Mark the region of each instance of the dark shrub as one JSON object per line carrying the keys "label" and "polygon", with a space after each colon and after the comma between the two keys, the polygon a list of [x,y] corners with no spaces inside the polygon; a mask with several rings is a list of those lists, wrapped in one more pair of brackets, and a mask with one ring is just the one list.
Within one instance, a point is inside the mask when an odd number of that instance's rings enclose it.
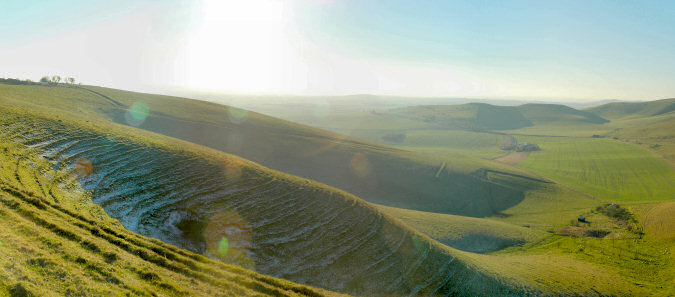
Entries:
{"label": "dark shrub", "polygon": [[603,238],[610,233],[610,232],[606,230],[596,229],[585,230],[585,235],[589,237],[602,238]]}
{"label": "dark shrub", "polygon": [[9,295],[12,297],[22,297],[35,296],[29,292],[28,291],[22,284],[18,283],[14,285],[9,289]]}

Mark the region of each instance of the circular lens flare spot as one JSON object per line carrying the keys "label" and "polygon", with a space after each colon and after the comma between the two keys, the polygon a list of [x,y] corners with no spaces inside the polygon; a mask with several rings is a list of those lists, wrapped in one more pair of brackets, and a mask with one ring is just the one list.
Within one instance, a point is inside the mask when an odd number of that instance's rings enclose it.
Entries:
{"label": "circular lens flare spot", "polygon": [[229,119],[232,123],[239,124],[245,122],[248,116],[248,111],[246,110],[234,107],[229,107],[228,110],[228,115]]}
{"label": "circular lens flare spot", "polygon": [[139,126],[145,121],[148,116],[150,111],[149,107],[146,103],[141,101],[136,101],[138,102],[134,102],[125,115],[125,119],[129,125],[134,126]]}
{"label": "circular lens flare spot", "polygon": [[81,159],[76,160],[74,164],[74,173],[80,178],[86,179],[87,178],[93,173],[93,165],[88,159],[84,158],[79,158]]}
{"label": "circular lens flare spot", "polygon": [[251,257],[253,255],[252,248],[252,228],[245,219],[233,211],[224,211],[224,212],[213,215],[208,222],[202,233],[206,244],[208,254],[225,262],[239,265],[246,268],[253,268],[255,264]]}
{"label": "circular lens flare spot", "polygon": [[241,177],[243,169],[243,164],[238,160],[237,160],[233,157],[227,157],[221,164],[223,171],[224,175],[229,179],[237,179]]}
{"label": "circular lens flare spot", "polygon": [[370,171],[370,165],[365,155],[361,153],[358,153],[354,155],[350,161],[350,167],[351,169],[354,173],[355,174],[360,177],[364,177],[368,175]]}
{"label": "circular lens flare spot", "polygon": [[423,242],[417,236],[413,235],[411,239],[413,244],[413,245],[418,252],[424,252],[425,250],[425,246]]}
{"label": "circular lens flare spot", "polygon": [[222,237],[218,245],[218,254],[220,258],[225,258],[227,255],[229,247],[228,239],[226,237]]}

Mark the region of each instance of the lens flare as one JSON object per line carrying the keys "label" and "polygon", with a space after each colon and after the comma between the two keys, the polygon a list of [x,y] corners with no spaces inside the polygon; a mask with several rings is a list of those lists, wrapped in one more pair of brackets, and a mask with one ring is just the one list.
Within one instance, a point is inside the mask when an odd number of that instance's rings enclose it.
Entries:
{"label": "lens flare", "polygon": [[226,158],[221,164],[221,166],[223,170],[223,172],[227,179],[237,179],[241,177],[242,173],[243,166],[239,160],[237,160],[233,157],[226,157]]}
{"label": "lens flare", "polygon": [[229,245],[228,241],[226,237],[222,237],[218,245],[218,254],[219,258],[225,258],[227,255],[229,247]]}
{"label": "lens flare", "polygon": [[76,160],[73,166],[74,173],[80,178],[85,179],[89,177],[93,172],[93,165],[88,159],[84,158],[79,158],[81,159]]}
{"label": "lens flare", "polygon": [[229,107],[228,110],[228,115],[229,119],[232,123],[239,124],[245,122],[248,116],[248,111],[239,108],[233,107]]}
{"label": "lens flare", "polygon": [[350,161],[350,167],[354,174],[355,174],[360,177],[364,177],[368,175],[370,171],[370,165],[365,155],[361,153],[358,153],[354,155]]}
{"label": "lens flare", "polygon": [[418,252],[424,253],[425,251],[425,246],[423,242],[417,236],[413,235],[411,239],[413,244],[413,245]]}
{"label": "lens flare", "polygon": [[127,123],[132,126],[139,126],[145,121],[149,114],[149,107],[146,103],[141,101],[136,101],[138,102],[134,102],[125,115],[125,119]]}
{"label": "lens flare", "polygon": [[223,146],[223,151],[229,152],[234,154],[238,154],[242,151],[244,142],[244,138],[239,131],[227,131],[226,134],[226,141]]}
{"label": "lens flare", "polygon": [[337,139],[335,140],[327,141],[325,145],[320,146],[317,148],[308,148],[305,150],[298,150],[298,151],[297,155],[301,157],[312,157],[334,148],[343,143],[343,139]]}
{"label": "lens flare", "polygon": [[225,262],[239,265],[246,268],[253,268],[255,264],[251,257],[253,255],[252,248],[252,228],[247,221],[234,211],[223,211],[212,216],[203,231],[203,235],[206,245],[208,254]]}

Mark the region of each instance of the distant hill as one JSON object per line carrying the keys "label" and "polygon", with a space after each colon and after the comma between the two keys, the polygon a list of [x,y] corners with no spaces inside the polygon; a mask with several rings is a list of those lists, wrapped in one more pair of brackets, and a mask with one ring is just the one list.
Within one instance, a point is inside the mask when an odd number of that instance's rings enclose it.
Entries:
{"label": "distant hill", "polygon": [[551,122],[560,123],[587,123],[600,124],[609,122],[609,121],[597,115],[587,111],[578,110],[564,105],[554,104],[526,104],[516,107],[524,117],[536,124],[553,123]]}
{"label": "distant hill", "polygon": [[403,118],[414,119],[425,122],[430,127],[470,130],[512,130],[541,124],[552,123],[568,124],[577,123],[586,123],[601,124],[609,121],[591,112],[578,110],[564,105],[554,104],[526,104],[518,106],[498,106],[482,103],[470,103],[461,105],[430,105],[391,109],[390,114]]}
{"label": "distant hill", "polygon": [[614,122],[618,122],[622,123],[620,128],[618,128],[606,134],[615,138],[636,143],[649,149],[661,156],[675,167],[675,136],[673,132],[675,128],[675,98],[645,102],[611,103],[588,109],[589,111],[610,119]]}
{"label": "distant hill", "polygon": [[609,136],[631,141],[643,145],[662,156],[666,160],[675,168],[675,133],[673,132],[675,128],[675,113],[673,116],[651,123],[643,125],[636,125],[633,127],[628,127],[615,130],[608,134]]}
{"label": "distant hill", "polygon": [[661,115],[675,111],[675,98],[666,99],[644,102],[624,102],[610,103],[588,109],[586,110],[606,118],[613,119],[627,117],[640,117]]}
{"label": "distant hill", "polygon": [[417,106],[393,109],[389,113],[400,117],[419,120],[428,123],[429,126],[441,128],[450,128],[472,130],[504,130],[521,128],[534,125],[531,121],[524,117],[516,107],[506,106],[498,106],[482,103],[470,103],[459,105],[433,105]]}

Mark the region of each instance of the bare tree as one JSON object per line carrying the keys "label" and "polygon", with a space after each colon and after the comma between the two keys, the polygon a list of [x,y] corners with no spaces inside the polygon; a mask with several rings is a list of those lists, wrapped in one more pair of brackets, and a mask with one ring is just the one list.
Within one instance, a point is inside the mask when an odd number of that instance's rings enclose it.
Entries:
{"label": "bare tree", "polygon": [[75,79],[72,77],[68,77],[64,79],[65,82],[72,85],[75,84]]}
{"label": "bare tree", "polygon": [[61,77],[57,75],[53,75],[55,76],[52,76],[51,81],[54,83],[60,83],[61,79]]}

